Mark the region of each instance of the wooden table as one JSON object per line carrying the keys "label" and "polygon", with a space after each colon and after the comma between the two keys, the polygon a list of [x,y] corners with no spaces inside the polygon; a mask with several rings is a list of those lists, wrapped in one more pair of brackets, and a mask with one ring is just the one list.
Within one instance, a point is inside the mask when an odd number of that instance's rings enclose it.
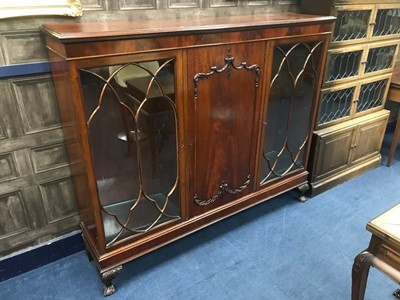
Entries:
{"label": "wooden table", "polygon": [[[394,102],[400,103],[400,64],[397,64],[394,70],[391,82],[387,99]],[[399,110],[397,118],[395,131],[393,137],[391,146],[388,157],[387,166],[389,167],[391,164],[397,145],[400,135],[400,110]]]}
{"label": "wooden table", "polygon": [[[399,284],[400,284],[400,203],[386,212],[371,221],[367,225],[367,230],[371,232],[372,234],[371,240],[368,249],[357,255],[354,261],[352,272],[352,300],[362,300],[364,297],[367,281],[369,269],[371,265],[378,269]],[[398,289],[392,294],[400,299],[400,289]]]}

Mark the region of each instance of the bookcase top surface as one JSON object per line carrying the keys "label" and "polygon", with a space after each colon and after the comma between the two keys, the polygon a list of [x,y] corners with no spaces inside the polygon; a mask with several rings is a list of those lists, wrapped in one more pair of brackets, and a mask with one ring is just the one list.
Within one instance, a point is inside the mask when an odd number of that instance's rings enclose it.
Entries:
{"label": "bookcase top surface", "polygon": [[291,26],[309,25],[334,22],[335,18],[330,16],[321,16],[288,12],[282,13],[256,14],[252,15],[215,17],[184,19],[140,20],[121,22],[83,23],[61,23],[45,24],[41,27],[44,32],[65,43],[78,39],[88,40],[95,39],[107,39],[129,37],[137,37],[176,34],[203,33],[231,30],[240,30],[261,28]]}

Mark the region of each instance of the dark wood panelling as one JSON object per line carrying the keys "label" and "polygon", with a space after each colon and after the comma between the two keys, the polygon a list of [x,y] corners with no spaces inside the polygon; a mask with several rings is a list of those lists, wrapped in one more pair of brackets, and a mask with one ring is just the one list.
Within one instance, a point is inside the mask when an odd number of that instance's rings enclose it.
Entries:
{"label": "dark wood panelling", "polygon": [[168,8],[197,8],[201,7],[201,0],[168,0]]}
{"label": "dark wood panelling", "polygon": [[252,6],[258,6],[271,5],[271,1],[273,0],[249,0],[248,2],[247,0],[247,5]]}
{"label": "dark wood panelling", "polygon": [[[6,138],[5,131],[3,128],[4,128],[3,122],[0,118],[0,140]],[[0,107],[1,109],[1,105]]]}
{"label": "dark wood panelling", "polygon": [[157,8],[157,4],[156,0],[118,0],[118,8],[121,10],[128,10],[147,9],[155,9]]}
{"label": "dark wood panelling", "polygon": [[8,153],[6,154],[1,154],[0,157],[0,182],[1,182],[18,177],[18,173],[16,169],[15,161],[12,155],[12,153]]}
{"label": "dark wood panelling", "polygon": [[81,0],[82,10],[85,11],[99,11],[106,10],[106,8],[107,0]]}
{"label": "dark wood panelling", "polygon": [[60,127],[60,123],[57,103],[54,101],[55,97],[54,88],[52,82],[51,77],[47,76],[33,78],[13,80],[12,83],[21,120],[21,124],[23,129],[26,134],[47,130]]}
{"label": "dark wood panelling", "polygon": [[[69,230],[78,229],[78,218],[75,198],[71,193],[72,186],[69,167],[66,161],[65,148],[52,81],[49,75],[1,80],[0,87],[4,95],[0,102],[1,114],[0,126],[2,138],[0,140],[0,178],[1,220],[3,233],[0,237],[0,256],[30,245],[45,241]],[[45,201],[51,204],[53,208],[47,212],[45,208]],[[46,200],[42,201],[40,186],[42,186]],[[56,180],[61,180],[58,185],[52,185]]]}
{"label": "dark wood panelling", "polygon": [[[48,182],[44,184],[39,185],[42,198],[43,202],[43,206],[45,210],[48,223],[52,223],[77,215],[77,203],[76,203],[74,187],[72,181],[70,177]],[[62,198],[62,201],[58,200]]]}
{"label": "dark wood panelling", "polygon": [[30,230],[30,223],[28,219],[23,197],[20,191],[0,196],[0,241],[4,238]]}
{"label": "dark wood panelling", "polygon": [[44,147],[39,147],[31,150],[31,154],[33,166],[35,173],[42,172],[56,168],[62,167],[68,165],[68,161],[65,147],[63,143],[57,143],[57,144],[42,146]]}
{"label": "dark wood panelling", "polygon": [[209,0],[209,3],[210,7],[216,8],[221,7],[234,7],[238,5],[238,0]]}
{"label": "dark wood panelling", "polygon": [[13,31],[5,32],[1,33],[1,47],[3,51],[4,55],[4,63],[7,65],[12,64],[16,64],[28,62],[44,61],[47,60],[47,57],[44,45],[39,32],[36,28],[36,30],[29,30]]}

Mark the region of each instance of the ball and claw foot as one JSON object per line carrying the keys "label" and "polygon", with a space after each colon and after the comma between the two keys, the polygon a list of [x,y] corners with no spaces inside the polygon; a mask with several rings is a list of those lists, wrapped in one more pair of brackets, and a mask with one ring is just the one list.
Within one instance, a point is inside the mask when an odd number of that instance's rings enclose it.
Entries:
{"label": "ball and claw foot", "polygon": [[300,194],[298,197],[298,200],[301,202],[306,202],[308,200],[308,196],[307,198],[306,194],[310,187],[308,183],[306,183],[298,187],[298,192],[299,190]]}
{"label": "ball and claw foot", "polygon": [[396,298],[400,299],[400,289],[398,289],[394,291],[393,294]]}
{"label": "ball and claw foot", "polygon": [[103,288],[103,295],[106,296],[112,295],[115,291],[115,289],[112,283],[112,280],[119,274],[122,269],[122,266],[119,266],[115,268],[100,274],[101,279],[104,285]]}
{"label": "ball and claw foot", "polygon": [[111,284],[110,286],[105,286],[104,284],[103,289],[103,294],[104,296],[108,296],[112,295],[115,291],[115,287]]}

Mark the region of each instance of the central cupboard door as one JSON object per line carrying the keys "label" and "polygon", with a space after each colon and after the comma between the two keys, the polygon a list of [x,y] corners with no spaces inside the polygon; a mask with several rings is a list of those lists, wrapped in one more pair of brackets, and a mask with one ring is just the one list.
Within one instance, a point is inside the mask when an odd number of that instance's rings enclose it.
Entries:
{"label": "central cupboard door", "polygon": [[255,125],[257,113],[256,109],[261,89],[260,81],[264,57],[264,49],[265,43],[247,43],[192,49],[188,51],[188,83],[189,131],[191,150],[192,169],[188,172],[192,183],[189,191],[190,207],[190,215],[196,215],[225,204],[252,192],[253,179],[254,151],[256,145],[256,136]]}

